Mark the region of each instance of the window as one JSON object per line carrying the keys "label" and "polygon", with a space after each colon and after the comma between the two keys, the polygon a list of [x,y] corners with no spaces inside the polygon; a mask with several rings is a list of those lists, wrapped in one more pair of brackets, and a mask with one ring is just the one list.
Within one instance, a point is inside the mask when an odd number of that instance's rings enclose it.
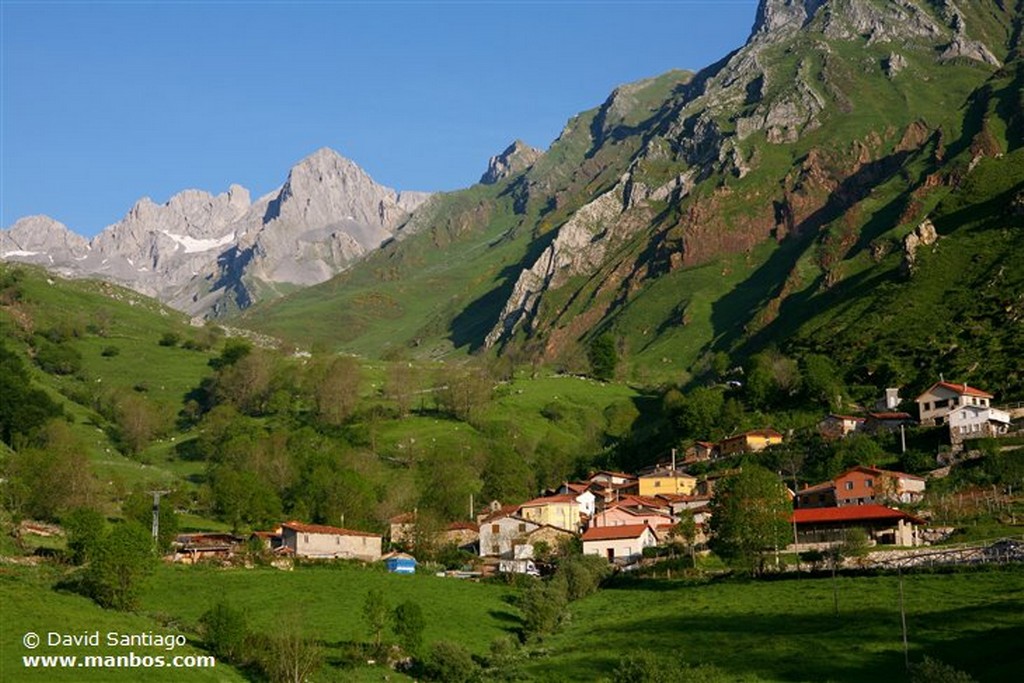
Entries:
{"label": "window", "polygon": [[527,531],[527,527],[526,523],[519,523],[518,527],[518,531],[521,533],[525,533]]}
{"label": "window", "polygon": [[498,544],[492,544],[491,549],[491,554],[495,555],[499,555],[501,551],[500,550],[500,545]]}
{"label": "window", "polygon": [[661,484],[661,481],[656,479],[654,484],[656,488],[660,488]]}
{"label": "window", "polygon": [[869,488],[873,488],[873,480],[869,478],[865,480],[865,486]]}
{"label": "window", "polygon": [[931,403],[929,402],[925,402],[923,405],[924,410],[927,411],[931,410]]}
{"label": "window", "polygon": [[492,524],[491,527],[491,533],[495,534],[499,534],[500,532],[500,524]]}
{"label": "window", "polygon": [[854,484],[852,481],[848,481],[846,482],[845,483],[845,489],[849,491],[854,489]]}
{"label": "window", "polygon": [[340,545],[341,543],[340,544],[341,539],[340,536],[336,536],[336,545]]}
{"label": "window", "polygon": [[309,543],[309,538],[308,534],[304,534],[303,537],[303,542],[305,543]]}

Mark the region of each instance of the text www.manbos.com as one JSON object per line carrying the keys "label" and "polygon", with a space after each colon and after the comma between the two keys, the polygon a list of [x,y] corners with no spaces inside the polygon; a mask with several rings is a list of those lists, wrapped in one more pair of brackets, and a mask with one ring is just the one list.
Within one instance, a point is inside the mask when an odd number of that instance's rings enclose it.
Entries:
{"label": "text www.manbos.com", "polygon": [[83,656],[67,655],[23,655],[23,667],[28,668],[96,668],[100,669],[109,668],[213,668],[215,664],[215,657],[207,655],[178,655],[169,657],[162,655],[138,655],[132,651],[127,654],[113,655],[87,655]]}

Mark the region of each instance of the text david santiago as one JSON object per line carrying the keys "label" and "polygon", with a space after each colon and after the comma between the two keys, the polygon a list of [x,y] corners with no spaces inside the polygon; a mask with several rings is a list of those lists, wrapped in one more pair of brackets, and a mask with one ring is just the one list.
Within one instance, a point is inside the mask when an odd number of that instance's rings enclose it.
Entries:
{"label": "text david santiago", "polygon": [[117,647],[147,647],[162,648],[168,651],[172,651],[177,647],[186,646],[186,636],[179,634],[164,634],[149,632],[128,634],[111,631],[101,635],[98,630],[93,632],[85,632],[74,634],[70,634],[55,632],[48,632],[46,636],[46,644],[51,647],[98,647],[102,645]]}

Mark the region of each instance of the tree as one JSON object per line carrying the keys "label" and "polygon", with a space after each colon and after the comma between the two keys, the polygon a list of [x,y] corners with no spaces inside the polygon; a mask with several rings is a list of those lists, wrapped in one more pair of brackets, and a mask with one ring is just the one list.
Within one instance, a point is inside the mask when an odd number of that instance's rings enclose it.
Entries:
{"label": "tree", "polygon": [[764,569],[764,552],[786,545],[790,528],[788,520],[792,511],[785,487],[775,474],[761,466],[746,462],[738,475],[720,480],[711,503],[712,548],[722,557],[748,563],[756,574]]}
{"label": "tree", "polygon": [[325,424],[335,426],[343,424],[353,413],[358,402],[361,379],[359,364],[351,357],[337,357],[314,365],[310,372],[313,398],[318,419]]}
{"label": "tree", "polygon": [[811,354],[803,357],[804,392],[808,399],[832,410],[840,410],[842,403],[844,390],[842,381],[834,363],[828,357],[816,354]]}
{"label": "tree", "polygon": [[518,605],[522,614],[524,635],[528,638],[540,637],[555,630],[561,622],[568,602],[567,595],[567,584],[563,576],[545,583],[536,582],[521,594]]}
{"label": "tree", "polygon": [[0,342],[0,440],[13,447],[16,435],[31,437],[37,431],[49,420],[63,415],[63,409],[41,389],[34,388],[28,370],[20,357]]}
{"label": "tree", "polygon": [[243,611],[231,607],[223,602],[218,602],[215,606],[203,614],[199,621],[206,647],[221,659],[235,663],[240,663],[244,661],[246,640],[248,633],[245,615]]}
{"label": "tree", "polygon": [[[133,492],[122,504],[122,513],[126,519],[134,521],[144,528],[151,528],[153,513],[153,495],[147,492]],[[178,533],[178,516],[174,509],[171,497],[164,497],[161,501],[159,507],[159,534],[156,545],[161,552],[169,549]]]}
{"label": "tree", "polygon": [[695,551],[697,532],[697,526],[694,514],[690,511],[684,511],[680,518],[680,520],[671,530],[669,534],[672,537],[676,537],[682,539],[687,546],[691,557],[691,564],[696,567]]}
{"label": "tree", "polygon": [[80,507],[71,511],[61,519],[66,534],[68,554],[72,562],[77,565],[83,564],[89,560],[95,551],[96,547],[106,532],[106,521],[103,515],[95,509]]}
{"label": "tree", "polygon": [[264,640],[265,644],[260,650],[260,666],[272,683],[304,683],[322,667],[324,659],[322,648],[314,641],[304,635],[299,618],[292,614],[277,625],[274,635]]}
{"label": "tree", "polygon": [[389,608],[385,597],[382,591],[378,589],[371,589],[367,594],[363,606],[362,613],[369,632],[373,639],[376,648],[380,648],[388,620]]}
{"label": "tree", "polygon": [[606,333],[598,337],[591,343],[588,354],[593,376],[599,380],[606,381],[613,379],[619,361],[615,338],[610,334]]}
{"label": "tree", "polygon": [[90,594],[101,606],[122,610],[131,610],[136,606],[142,581],[152,572],[155,566],[155,558],[150,532],[136,523],[129,521],[118,525],[97,544],[86,575],[86,584]]}
{"label": "tree", "polygon": [[418,651],[422,643],[426,623],[422,609],[419,604],[410,599],[397,605],[392,615],[393,629],[398,640],[405,651],[409,653],[414,653]]}
{"label": "tree", "polygon": [[457,643],[446,641],[440,641],[433,643],[424,661],[424,679],[434,681],[441,681],[445,683],[469,683],[477,676],[479,668],[466,648]]}
{"label": "tree", "polygon": [[676,402],[673,413],[673,421],[681,435],[696,438],[708,438],[713,430],[720,424],[724,403],[724,395],[721,389],[700,387]]}
{"label": "tree", "polygon": [[89,461],[84,453],[79,441],[65,421],[52,419],[39,430],[29,446],[23,448],[8,458],[4,468],[8,483],[3,487],[8,508],[17,514],[42,519],[56,520],[67,510],[88,505],[92,497],[93,487]]}

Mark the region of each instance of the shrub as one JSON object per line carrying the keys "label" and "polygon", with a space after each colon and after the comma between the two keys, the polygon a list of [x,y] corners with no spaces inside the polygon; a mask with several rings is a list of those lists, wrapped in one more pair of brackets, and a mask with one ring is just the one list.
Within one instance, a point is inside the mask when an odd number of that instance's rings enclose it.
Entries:
{"label": "shrub", "polygon": [[101,356],[106,357],[117,357],[120,353],[120,349],[116,346],[110,345],[103,348],[101,352]]}
{"label": "shrub", "polygon": [[439,641],[433,643],[423,662],[423,675],[426,680],[439,681],[446,683],[467,683],[475,678],[479,672],[479,668],[469,652],[460,644],[447,641]]}
{"label": "shrub", "polygon": [[203,614],[199,621],[205,644],[208,649],[221,659],[235,663],[240,663],[244,661],[246,641],[248,633],[245,616],[242,611],[232,608],[225,603],[221,602]]}
{"label": "shrub", "polygon": [[163,334],[158,342],[159,346],[170,347],[174,347],[178,345],[181,340],[180,334],[170,331]]}
{"label": "shrub", "polygon": [[911,683],[975,683],[975,679],[968,674],[939,661],[926,656],[923,661],[910,666]]}

